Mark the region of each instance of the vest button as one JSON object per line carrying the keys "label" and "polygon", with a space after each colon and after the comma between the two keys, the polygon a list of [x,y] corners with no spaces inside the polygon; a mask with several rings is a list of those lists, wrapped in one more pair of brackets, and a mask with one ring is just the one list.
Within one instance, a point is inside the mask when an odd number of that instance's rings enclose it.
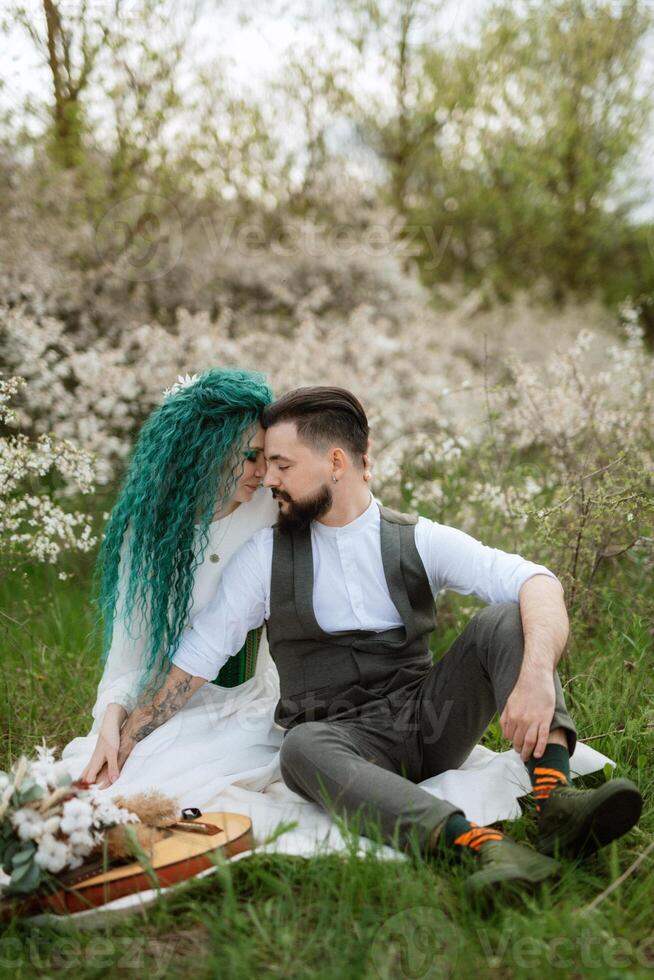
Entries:
{"label": "vest button", "polygon": [[213,563],[217,563],[220,559],[219,555],[213,552],[210,556],[210,561]]}

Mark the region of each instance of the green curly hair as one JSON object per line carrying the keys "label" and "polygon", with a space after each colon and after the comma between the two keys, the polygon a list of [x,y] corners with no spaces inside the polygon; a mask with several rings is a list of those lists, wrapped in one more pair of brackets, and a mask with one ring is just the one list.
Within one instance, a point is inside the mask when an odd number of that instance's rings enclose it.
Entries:
{"label": "green curly hair", "polygon": [[137,617],[148,638],[140,687],[163,680],[169,669],[187,619],[196,568],[201,564],[209,540],[209,526],[216,506],[223,508],[233,494],[244,467],[243,443],[272,399],[272,391],[261,374],[244,370],[213,368],[201,374],[196,382],[167,396],[144,423],[130,459],[125,479],[107,524],[96,567],[95,580],[103,639],[103,661],[107,658],[111,645],[118,600],[119,572],[125,536],[127,576],[122,612],[129,631]]}

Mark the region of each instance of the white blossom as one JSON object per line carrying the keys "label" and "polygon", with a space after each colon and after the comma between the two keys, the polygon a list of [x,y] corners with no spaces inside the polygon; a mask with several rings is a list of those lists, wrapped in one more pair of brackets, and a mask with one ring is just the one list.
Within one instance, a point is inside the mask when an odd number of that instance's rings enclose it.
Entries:
{"label": "white blossom", "polygon": [[69,862],[71,857],[71,853],[67,844],[63,841],[55,839],[51,834],[43,834],[34,858],[37,864],[45,870],[55,873],[60,872]]}
{"label": "white blossom", "polygon": [[53,789],[57,784],[57,777],[55,765],[55,760],[53,751],[43,746],[36,746],[37,759],[30,762],[29,769],[29,776],[44,790]]}
{"label": "white blossom", "polygon": [[184,375],[179,375],[176,382],[170,387],[165,389],[163,392],[164,397],[167,398],[192,385],[199,380],[199,374],[195,373],[192,376],[188,374]]}
{"label": "white blossom", "polygon": [[78,797],[65,802],[63,808],[63,814],[60,825],[61,831],[66,834],[71,834],[76,831],[81,830],[87,830],[93,824],[93,810],[91,804],[85,800]]}
{"label": "white blossom", "polygon": [[130,822],[138,822],[138,818],[128,810],[119,807],[103,796],[96,786],[91,786],[88,790],[84,792],[84,799],[88,801],[93,810],[93,818],[92,822],[94,827],[109,826],[117,824],[122,824]]}
{"label": "white blossom", "polygon": [[43,829],[44,833],[47,833],[53,835],[57,834],[60,828],[61,818],[59,815],[54,815],[44,820]]}
{"label": "white blossom", "polygon": [[40,814],[28,807],[24,807],[13,812],[10,818],[12,825],[17,832],[21,840],[38,840],[42,835],[44,828],[44,821]]}
{"label": "white blossom", "polygon": [[68,841],[72,854],[77,857],[78,856],[85,857],[96,847],[96,841],[92,834],[86,829],[78,829],[68,834]]}
{"label": "white blossom", "polygon": [[[90,550],[97,544],[83,513],[66,508],[66,494],[79,493],[79,485],[108,484],[121,475],[141,422],[161,400],[161,390],[183,392],[207,366],[261,369],[277,394],[303,384],[337,384],[359,394],[371,422],[373,491],[382,501],[444,516],[475,534],[490,514],[514,527],[547,518],[555,490],[627,450],[645,474],[653,469],[651,433],[654,402],[654,370],[632,302],[621,311],[622,334],[607,335],[593,306],[568,306],[554,317],[525,296],[500,309],[481,310],[477,301],[459,300],[447,312],[434,310],[431,296],[394,256],[373,262],[357,257],[351,281],[327,253],[307,261],[261,253],[261,258],[226,258],[212,304],[217,313],[187,311],[177,296],[173,324],[151,322],[141,307],[102,330],[89,320],[75,331],[45,311],[54,307],[33,283],[0,310],[0,344],[10,378],[0,390],[0,412],[14,412],[0,455],[0,484],[12,489],[0,494],[0,540],[12,556],[57,563],[66,550]],[[535,457],[544,450],[548,460],[544,471],[521,476],[501,470],[514,454]],[[475,468],[477,443],[493,434],[496,444],[494,462],[483,472]],[[66,489],[56,500],[29,483],[47,472],[60,478]],[[84,466],[63,443],[83,449],[94,458]],[[493,411],[492,434],[487,416],[487,401]]]}
{"label": "white blossom", "polygon": [[[15,567],[13,563],[20,554],[40,562],[55,563],[65,550],[89,551],[96,543],[89,518],[78,511],[69,511],[55,500],[51,492],[32,492],[34,481],[54,473],[59,475],[65,487],[83,493],[92,493],[94,475],[92,458],[68,440],[55,439],[51,434],[41,434],[35,442],[20,434],[0,437],[0,539],[4,561]],[[5,402],[25,385],[20,378],[0,379],[0,419],[11,420]]]}

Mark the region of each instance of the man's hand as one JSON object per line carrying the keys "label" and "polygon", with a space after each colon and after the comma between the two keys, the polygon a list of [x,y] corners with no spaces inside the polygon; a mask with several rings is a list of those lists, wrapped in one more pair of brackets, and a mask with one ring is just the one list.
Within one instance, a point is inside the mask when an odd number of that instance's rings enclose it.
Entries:
{"label": "man's hand", "polygon": [[526,762],[532,754],[539,758],[543,754],[548,739],[555,706],[555,692],[553,672],[535,672],[528,674],[523,671],[507,700],[500,719],[503,736],[512,741],[514,749],[520,753],[522,761]]}
{"label": "man's hand", "polygon": [[549,737],[556,701],[554,681],[554,671],[567,641],[569,626],[561,582],[547,575],[537,574],[528,579],[520,588],[519,603],[524,635],[524,653],[522,667],[517,681],[506,702],[500,721],[504,736],[513,742],[514,749],[520,753],[523,763],[533,754],[537,759],[542,756]]}
{"label": "man's hand", "polygon": [[117,757],[117,768],[120,773],[135,745],[179,711],[190,698],[205,682],[203,678],[191,675],[173,665],[164,683],[150,704],[137,706],[127,719],[120,732],[120,741]]}

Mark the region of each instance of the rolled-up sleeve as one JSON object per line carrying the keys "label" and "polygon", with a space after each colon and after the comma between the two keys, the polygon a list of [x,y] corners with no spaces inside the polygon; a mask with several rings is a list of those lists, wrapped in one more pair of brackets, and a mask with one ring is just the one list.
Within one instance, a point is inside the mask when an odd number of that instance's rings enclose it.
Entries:
{"label": "rolled-up sleeve", "polygon": [[429,579],[433,595],[448,589],[463,594],[473,594],[487,603],[518,601],[521,587],[531,577],[539,574],[546,575],[558,580],[556,575],[545,566],[531,562],[518,555],[487,546],[461,530],[420,518],[416,530],[416,545]]}
{"label": "rolled-up sleeve", "polygon": [[262,563],[263,552],[259,539],[268,529],[264,529],[246,542],[232,557],[226,565],[215,595],[210,601],[191,621],[190,627],[185,630],[173,658],[174,664],[191,675],[200,677],[208,681],[214,680],[228,659],[240,651],[250,630],[261,625],[266,615],[267,601],[266,583],[270,580]]}

